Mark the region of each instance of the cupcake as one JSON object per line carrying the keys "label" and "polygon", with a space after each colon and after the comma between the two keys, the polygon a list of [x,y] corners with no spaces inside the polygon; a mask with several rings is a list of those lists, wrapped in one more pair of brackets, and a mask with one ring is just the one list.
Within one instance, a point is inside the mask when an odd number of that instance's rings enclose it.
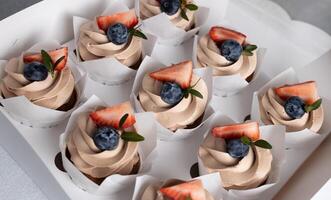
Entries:
{"label": "cupcake", "polygon": [[144,111],[154,113],[157,121],[164,127],[169,130],[174,131],[185,128],[187,129],[191,129],[199,126],[203,118],[208,102],[208,90],[207,85],[204,80],[193,72],[193,66],[191,61],[185,61],[180,63],[172,65],[168,67],[164,67],[155,71],[150,71],[142,75],[143,77],[139,87],[137,96],[138,102]]}
{"label": "cupcake", "polygon": [[0,91],[2,98],[7,99],[18,96],[25,96],[29,101],[35,105],[59,111],[67,111],[73,108],[77,101],[77,92],[75,89],[75,82],[74,77],[70,68],[67,64],[68,56],[68,47],[60,47],[62,48],[47,51],[43,50],[39,53],[26,53],[19,57],[13,58],[8,61],[4,69],[6,73],[0,84]]}
{"label": "cupcake", "polygon": [[318,132],[322,126],[324,119],[324,114],[322,104],[321,106],[322,100],[318,94],[316,83],[315,81],[309,81],[301,83],[281,86],[274,88],[269,88],[265,93],[260,95],[259,100],[260,113],[261,119],[264,124],[278,124],[286,126],[286,130],[289,132],[300,131],[307,128],[314,132]]}
{"label": "cupcake", "polygon": [[103,180],[109,176],[116,174],[124,175],[137,174],[141,165],[141,156],[138,151],[139,141],[143,141],[144,137],[138,134],[136,130],[136,120],[131,106],[129,102],[125,102],[111,107],[100,107],[96,108],[91,112],[82,112],[77,116],[72,129],[69,133],[66,142],[67,142],[66,157],[88,178],[98,184],[101,184]]}
{"label": "cupcake", "polygon": [[255,71],[257,67],[257,46],[249,43],[246,39],[246,35],[236,31],[223,27],[215,26],[210,29],[209,33],[206,34],[199,39],[197,45],[197,53],[196,51],[197,65],[199,67],[213,67],[213,76],[221,76],[234,75],[238,74],[245,80],[249,82],[252,78]]}
{"label": "cupcake", "polygon": [[222,182],[222,186],[227,190],[233,189],[240,190],[244,190],[256,188],[264,184],[268,178],[272,170],[273,156],[270,150],[272,147],[267,141],[260,139],[260,130],[257,122],[248,122],[248,123],[219,126],[215,126],[207,136],[199,148],[198,156],[199,158],[199,170],[203,169],[207,173],[219,172]]}
{"label": "cupcake", "polygon": [[140,15],[142,19],[146,19],[160,14],[161,13],[165,13],[168,17],[171,22],[177,27],[185,31],[188,31],[195,27],[196,10],[198,10],[198,6],[195,5],[192,0],[180,1],[182,0],[140,0]]}
{"label": "cupcake", "polygon": [[189,181],[185,181],[174,179],[170,179],[172,180],[165,181],[164,183],[154,184],[148,185],[144,190],[140,199],[143,200],[159,200],[176,199],[181,200],[179,199],[201,200],[214,200],[213,196],[204,188],[202,181],[198,179]]}
{"label": "cupcake", "polygon": [[106,16],[99,16],[93,21],[88,21],[80,26],[79,31],[79,37],[77,43],[77,51],[79,58],[83,61],[85,61],[103,58],[114,58],[122,64],[134,69],[138,68],[142,58],[142,38],[147,39],[145,35],[141,32],[137,26],[139,22],[134,10],[132,9],[128,11],[120,12]]}

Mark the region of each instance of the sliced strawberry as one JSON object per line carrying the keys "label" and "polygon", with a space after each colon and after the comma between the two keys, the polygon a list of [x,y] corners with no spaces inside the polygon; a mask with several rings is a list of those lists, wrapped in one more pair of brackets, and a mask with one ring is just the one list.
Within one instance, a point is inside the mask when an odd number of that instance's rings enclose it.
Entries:
{"label": "sliced strawberry", "polygon": [[246,39],[246,35],[245,35],[241,33],[227,28],[214,26],[216,27],[212,27],[209,32],[210,38],[214,41],[218,43],[220,43],[230,39],[237,41],[239,44],[243,45]]}
{"label": "sliced strawberry", "polygon": [[179,63],[159,70],[151,73],[148,75],[153,78],[160,81],[164,81],[175,82],[180,85],[182,89],[186,89],[190,86],[193,70],[193,65],[191,61],[186,61]]}
{"label": "sliced strawberry", "polygon": [[275,93],[283,100],[285,101],[286,100],[290,97],[293,96],[297,96],[301,98],[305,101],[306,104],[310,105],[314,103],[315,101],[319,99],[319,94],[318,96],[316,82],[314,81],[307,81],[307,82],[290,85],[285,85],[274,89]]}
{"label": "sliced strawberry", "polygon": [[101,16],[97,17],[97,23],[99,28],[105,31],[106,31],[109,26],[114,24],[117,23],[121,23],[125,25],[126,27],[131,28],[138,24],[138,19],[135,13],[135,11],[133,8],[132,10],[125,12],[117,13],[113,15],[105,16]]}
{"label": "sliced strawberry", "polygon": [[246,136],[249,138],[253,141],[260,139],[260,135],[259,126],[257,122],[247,122],[249,123],[235,124],[218,127],[216,127],[212,129],[212,133],[214,137],[220,137],[226,139],[235,139],[243,137],[241,136]]}
{"label": "sliced strawberry", "polygon": [[187,182],[172,186],[163,188],[160,189],[160,192],[164,195],[172,200],[185,200],[189,199],[194,200],[206,200],[206,198],[203,186],[201,180],[192,180],[194,181]]}
{"label": "sliced strawberry", "polygon": [[127,118],[122,126],[122,128],[127,128],[131,126],[136,122],[130,102],[125,102],[120,104],[90,113],[90,116],[93,121],[98,125],[103,126],[111,126],[117,129],[119,128],[121,118],[126,114],[128,114]]}
{"label": "sliced strawberry", "polygon": [[[52,63],[55,64],[57,60],[64,56],[65,58],[56,66],[55,70],[60,71],[65,67],[67,62],[68,56],[68,47],[64,47],[56,50],[52,50],[47,52],[51,58],[52,59]],[[28,63],[36,61],[42,63],[42,57],[40,53],[36,53],[38,54],[24,55],[23,58],[24,63]]]}

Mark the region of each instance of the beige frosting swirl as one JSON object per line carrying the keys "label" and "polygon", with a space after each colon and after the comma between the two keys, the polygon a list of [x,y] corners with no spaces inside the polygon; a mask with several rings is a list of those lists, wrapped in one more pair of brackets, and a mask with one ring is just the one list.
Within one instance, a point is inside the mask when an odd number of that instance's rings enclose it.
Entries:
{"label": "beige frosting swirl", "polygon": [[271,166],[273,158],[270,150],[261,148],[256,146],[254,147],[249,147],[249,152],[244,158],[240,159],[231,157],[226,151],[226,143],[224,139],[220,138],[215,138],[212,134],[208,134],[202,145],[199,147],[199,151],[198,155],[207,171],[209,173],[219,172],[222,180],[223,187],[226,189],[238,189],[240,190],[256,188],[265,182],[271,170]]}
{"label": "beige frosting swirl", "polygon": [[163,101],[160,96],[160,90],[163,83],[150,77],[149,74],[146,74],[143,79],[141,88],[139,92],[139,100],[144,110],[148,112],[154,112],[157,120],[161,124],[165,127],[173,131],[180,128],[184,128],[193,123],[203,114],[207,105],[208,97],[208,91],[206,83],[196,75],[192,74],[191,87],[196,83],[198,84],[193,88],[197,90],[203,95],[202,99],[197,97],[190,94],[188,98],[183,98],[179,103],[172,107],[168,104]]}
{"label": "beige frosting swirl", "polygon": [[307,128],[315,132],[318,132],[323,124],[324,118],[323,108],[322,105],[317,109],[308,113],[306,113],[299,119],[293,119],[286,114],[284,107],[284,101],[279,98],[271,87],[263,96],[259,98],[261,119],[264,124],[273,124],[277,125],[278,124],[285,125],[287,131],[299,131]]}
{"label": "beige frosting swirl", "polygon": [[108,58],[116,58],[120,62],[125,65],[130,67],[136,64],[140,60],[142,53],[142,42],[141,38],[134,36],[125,44],[117,45],[109,41],[104,30],[99,29],[95,21],[91,21],[84,24],[80,27],[80,31],[78,43],[78,51],[80,56],[84,61],[107,57]]}
{"label": "beige frosting swirl", "polygon": [[[184,181],[179,180],[175,179],[171,179],[163,183],[149,185],[144,191],[141,197],[141,200],[167,200],[167,197],[164,197],[164,196],[159,190],[164,187],[170,187],[179,184],[184,183]],[[205,189],[204,188],[205,194],[205,199],[202,200],[214,200],[213,196]]]}
{"label": "beige frosting swirl", "polygon": [[24,77],[23,72],[24,65],[22,56],[19,58],[13,58],[9,60],[5,67],[5,71],[7,74],[3,79],[0,85],[0,92],[4,98],[8,98],[18,96],[24,96],[33,103],[40,106],[52,109],[57,109],[68,102],[72,95],[74,90],[75,84],[74,78],[71,71],[69,67],[65,67],[63,70],[59,72],[55,71],[55,74],[54,78],[49,74],[45,80],[41,81],[30,82]]}
{"label": "beige frosting swirl", "polygon": [[[140,162],[138,152],[138,143],[134,142],[127,142],[121,139],[120,138],[119,143],[116,149],[107,151],[100,151],[95,145],[92,137],[96,129],[96,125],[90,117],[88,113],[83,113],[78,117],[76,126],[70,134],[68,138],[67,146],[71,157],[70,159],[79,170],[84,173],[94,178],[104,178],[113,174],[127,175],[132,173]],[[120,134],[123,132],[119,131],[117,132]]]}
{"label": "beige frosting swirl", "polygon": [[248,56],[240,55],[239,60],[234,63],[229,61],[219,53],[220,51],[215,42],[210,38],[208,33],[199,39],[197,47],[197,59],[198,67],[213,67],[213,76],[219,76],[239,74],[245,79],[246,79],[253,74],[256,68],[257,64],[257,57],[256,50],[254,51],[252,56]]}
{"label": "beige frosting swirl", "polygon": [[[182,18],[180,14],[180,10],[179,8],[178,12],[171,16],[167,15],[172,23],[177,27],[186,31],[190,30],[193,26],[195,21],[195,11],[186,10],[186,13],[189,20],[188,21]],[[140,0],[140,14],[142,19],[144,19],[152,17],[161,13],[160,4],[157,0]],[[191,3],[194,1],[190,0],[187,0],[187,3]]]}

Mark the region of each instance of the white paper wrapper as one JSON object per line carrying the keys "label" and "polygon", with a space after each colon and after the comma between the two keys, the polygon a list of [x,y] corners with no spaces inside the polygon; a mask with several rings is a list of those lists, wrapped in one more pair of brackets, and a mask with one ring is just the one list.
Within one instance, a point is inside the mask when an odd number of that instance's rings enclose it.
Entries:
{"label": "white paper wrapper", "polygon": [[[211,75],[212,77],[212,72],[210,68],[204,69],[196,69],[192,71],[204,80],[207,86],[208,90],[208,100],[203,119],[201,124],[195,128],[191,129],[177,129],[174,133],[168,129],[164,127],[158,122],[156,122],[158,131],[158,135],[160,139],[165,140],[176,140],[186,138],[194,134],[197,134],[203,132],[210,119],[214,112],[214,111],[209,104],[210,100],[212,96],[212,82]],[[143,78],[146,74],[159,69],[167,66],[148,56],[146,56],[143,61],[138,71],[133,85],[133,89],[130,98],[133,105],[134,105],[137,112],[145,112],[137,98],[141,85]]]}
{"label": "white paper wrapper", "polygon": [[[64,133],[60,137],[60,148],[62,156],[63,165],[68,174],[71,178],[74,183],[80,188],[90,193],[102,196],[108,196],[113,195],[130,186],[134,183],[135,178],[140,175],[149,171],[151,167],[153,158],[156,156],[156,128],[154,124],[154,119],[152,113],[139,113],[135,114],[136,122],[135,127],[139,133],[145,137],[145,141],[139,142],[139,148],[138,150],[140,158],[141,165],[139,171],[137,175],[112,175],[108,177],[103,181],[101,185],[98,185],[89,179],[75,167],[71,161],[65,156],[65,152],[67,147],[67,140],[68,136],[75,127],[76,125],[77,118],[81,113],[91,111],[96,107],[101,106],[108,106],[101,101],[98,97],[93,96],[76,110],[72,115],[69,120],[68,124]],[[148,124],[144,123],[148,120]]]}
{"label": "white paper wrapper", "polygon": [[[142,25],[142,30],[147,33],[154,35],[158,38],[158,43],[169,45],[178,45],[187,40],[193,37],[199,30],[201,26],[205,23],[208,18],[209,12],[209,8],[196,4],[200,7],[195,13],[195,28],[188,31],[186,31],[177,27],[170,21],[168,16],[164,13],[148,18],[142,21],[143,27]],[[140,16],[140,0],[135,0],[136,8]],[[216,6],[218,5],[213,5]]]}
{"label": "white paper wrapper", "polygon": [[[218,96],[223,96],[223,97],[232,95],[247,87],[250,83],[254,82],[260,75],[265,76],[265,72],[264,74],[262,66],[263,62],[263,59],[266,53],[266,49],[264,48],[258,47],[258,49],[256,53],[257,55],[257,65],[252,78],[250,82],[247,81],[238,74],[222,76],[213,76],[213,78],[214,94]],[[198,44],[200,37],[196,35],[194,38],[193,51],[192,55],[192,59],[195,64],[196,67],[197,63],[197,50]],[[203,36],[207,33],[206,32],[204,33],[200,33],[199,35]],[[210,66],[208,67],[212,67],[214,66]]]}
{"label": "white paper wrapper", "polygon": [[[220,188],[220,177],[218,173],[212,173],[214,174],[210,174],[198,177],[192,180],[198,179],[202,181],[204,188],[205,189],[213,196],[215,200],[221,200],[221,193],[219,192]],[[132,200],[142,200],[141,198],[143,193],[146,188],[150,185],[156,184],[157,185],[161,185],[163,181],[159,179],[152,176],[147,175],[136,177],[136,181],[133,195]]]}
{"label": "white paper wrapper", "polygon": [[[248,200],[253,199],[269,199],[271,195],[270,195],[269,191],[279,182],[281,169],[285,161],[285,148],[284,144],[285,134],[285,129],[283,126],[275,125],[269,125],[267,126],[260,126],[260,130],[261,138],[268,141],[273,147],[271,150],[273,158],[272,164],[271,171],[265,184],[256,188],[252,189],[244,190],[228,190],[222,189],[221,191],[222,195],[225,200],[229,199],[233,200],[242,199]],[[219,113],[216,113],[213,118],[205,134],[211,134],[211,130],[213,127],[231,124],[237,123],[228,117]],[[198,157],[199,171],[201,176],[207,174],[207,170],[204,166],[200,157]]]}
{"label": "white paper wrapper", "polygon": [[[71,63],[69,58],[67,64],[69,66],[74,76],[75,80],[75,89],[77,93],[77,98],[76,105],[70,110],[65,112],[47,108],[36,105],[32,103],[24,96],[18,96],[10,98],[4,99],[0,95],[0,103],[4,106],[4,110],[10,114],[14,119],[20,123],[31,127],[38,128],[47,128],[55,126],[67,119],[73,111],[84,99],[84,92],[86,77],[81,75],[77,69],[75,63]],[[62,46],[56,41],[45,41],[36,44],[27,50],[24,54],[29,52],[33,53],[40,52],[41,49],[48,50],[52,50],[60,48]],[[0,61],[1,72],[0,75],[2,79],[5,75],[4,68],[7,62],[8,61]],[[20,55],[23,56],[23,54]]]}
{"label": "white paper wrapper", "polygon": [[[108,85],[117,85],[128,81],[129,80],[134,78],[136,71],[120,63],[117,59],[113,58],[102,58],[93,60],[83,61],[81,60],[79,55],[76,56],[76,61],[81,68],[94,80],[100,83]],[[121,1],[111,0],[106,1],[106,8],[103,13],[99,16],[117,14],[115,13],[121,12],[130,11],[129,5]],[[142,58],[146,55],[150,55],[156,41],[155,37],[149,34],[146,34],[147,40],[142,39]],[[76,16],[73,16],[73,24],[76,49],[78,49],[78,43],[80,32],[79,32],[81,25],[92,20]],[[78,55],[78,51],[76,51]]]}
{"label": "white paper wrapper", "polygon": [[[331,130],[331,124],[327,122],[331,121],[331,102],[327,97],[321,96],[322,100],[322,104],[324,112],[324,121],[322,126],[320,130],[316,133],[308,129],[305,129],[301,131],[294,132],[290,132],[286,134],[286,143],[288,148],[306,148],[308,144],[308,146],[312,145],[316,142],[321,141]],[[259,101],[258,97],[261,97],[269,88],[273,88],[281,86],[287,84],[293,84],[305,81],[296,76],[297,72],[293,68],[289,68],[275,77],[263,87],[261,89],[254,93],[252,105],[251,116],[252,120],[258,121],[263,124],[260,117]],[[324,85],[320,85],[317,79],[317,87],[329,87]],[[306,68],[302,68],[303,70]]]}

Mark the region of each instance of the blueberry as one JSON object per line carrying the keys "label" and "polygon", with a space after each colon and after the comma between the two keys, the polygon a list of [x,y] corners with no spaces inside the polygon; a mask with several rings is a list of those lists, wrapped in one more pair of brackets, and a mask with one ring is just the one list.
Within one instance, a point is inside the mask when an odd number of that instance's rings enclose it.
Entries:
{"label": "blueberry", "polygon": [[242,47],[237,41],[233,40],[225,40],[221,45],[219,48],[220,48],[220,51],[221,55],[225,57],[228,61],[235,62],[238,60],[242,53],[243,49]]}
{"label": "blueberry", "polygon": [[180,7],[180,0],[160,0],[160,8],[162,12],[164,12],[168,15],[172,15],[176,14]]}
{"label": "blueberry", "polygon": [[249,146],[241,142],[241,139],[230,139],[226,141],[226,145],[227,151],[233,158],[242,158],[246,156],[247,155],[249,150]]}
{"label": "blueberry", "polygon": [[124,24],[120,23],[117,23],[111,26],[107,29],[107,37],[109,41],[117,45],[120,45],[125,43],[128,41],[129,35],[128,29]]}
{"label": "blueberry", "polygon": [[28,80],[32,82],[35,81],[42,81],[46,79],[48,75],[48,71],[46,67],[42,64],[38,62],[33,62],[31,63],[25,64],[23,72],[24,77]]}
{"label": "blueberry", "polygon": [[172,106],[180,102],[183,97],[183,92],[180,86],[176,83],[168,82],[164,82],[162,86],[161,85],[161,90],[160,95],[162,100],[168,104],[169,104]]}
{"label": "blueberry", "polygon": [[291,96],[293,97],[288,98],[285,103],[284,106],[285,111],[288,115],[290,117],[293,119],[298,119],[302,117],[305,113],[305,104],[303,100],[299,97],[295,96]]}
{"label": "blueberry", "polygon": [[113,150],[117,147],[119,142],[120,136],[117,131],[117,130],[112,127],[108,126],[98,127],[97,129],[93,136],[93,140],[95,145],[102,151],[107,150]]}

